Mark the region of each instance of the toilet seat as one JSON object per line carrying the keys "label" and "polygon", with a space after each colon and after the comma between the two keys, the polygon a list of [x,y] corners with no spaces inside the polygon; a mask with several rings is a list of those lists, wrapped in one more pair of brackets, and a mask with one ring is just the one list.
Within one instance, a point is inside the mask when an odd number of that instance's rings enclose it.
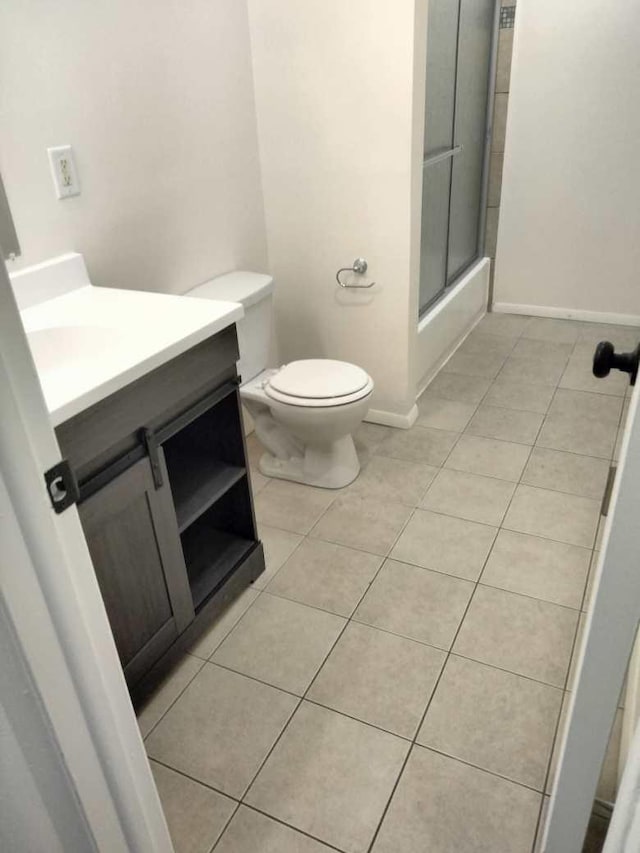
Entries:
{"label": "toilet seat", "polygon": [[309,407],[325,407],[345,405],[361,399],[373,391],[373,382],[366,372],[357,366],[349,363],[330,359],[307,359],[292,362],[273,374],[265,384],[264,391],[269,398],[292,406]]}

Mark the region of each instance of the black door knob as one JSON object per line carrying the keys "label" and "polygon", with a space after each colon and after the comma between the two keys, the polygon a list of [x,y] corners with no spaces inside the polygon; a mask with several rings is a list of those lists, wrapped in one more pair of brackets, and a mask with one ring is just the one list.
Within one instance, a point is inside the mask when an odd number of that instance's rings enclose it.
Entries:
{"label": "black door knob", "polygon": [[597,346],[594,354],[593,363],[593,375],[599,378],[603,378],[609,375],[611,369],[616,369],[630,374],[630,384],[635,385],[636,378],[640,359],[640,343],[633,352],[616,354],[613,343],[606,341],[602,341]]}

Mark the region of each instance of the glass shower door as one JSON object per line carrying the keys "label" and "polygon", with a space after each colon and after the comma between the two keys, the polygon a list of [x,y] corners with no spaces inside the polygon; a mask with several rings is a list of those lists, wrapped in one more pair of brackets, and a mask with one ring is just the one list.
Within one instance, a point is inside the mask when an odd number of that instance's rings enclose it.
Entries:
{"label": "glass shower door", "polygon": [[420,293],[420,314],[425,311],[480,254],[483,198],[489,86],[496,0],[429,0],[422,206]]}

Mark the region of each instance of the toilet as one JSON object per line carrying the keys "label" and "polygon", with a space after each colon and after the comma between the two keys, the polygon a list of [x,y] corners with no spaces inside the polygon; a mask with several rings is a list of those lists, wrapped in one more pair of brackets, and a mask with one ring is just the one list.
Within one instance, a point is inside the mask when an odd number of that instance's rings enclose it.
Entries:
{"label": "toilet", "polygon": [[373,380],[363,369],[350,363],[329,359],[307,359],[291,362],[277,369],[267,369],[271,342],[273,279],[269,275],[237,271],[220,276],[190,290],[185,296],[239,302],[243,304],[245,315],[237,324],[240,357],[237,368],[241,378],[240,397],[254,423],[257,438],[265,449],[259,463],[260,471],[265,475],[324,488],[336,489],[346,486],[358,476],[360,465],[352,435],[367,413],[374,386]]}

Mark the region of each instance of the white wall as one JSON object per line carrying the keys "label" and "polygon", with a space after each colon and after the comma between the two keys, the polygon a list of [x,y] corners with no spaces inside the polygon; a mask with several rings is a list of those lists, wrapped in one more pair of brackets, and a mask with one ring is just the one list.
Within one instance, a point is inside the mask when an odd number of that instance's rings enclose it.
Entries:
{"label": "white wall", "polygon": [[[167,0],[163,2],[116,0],[59,0],[4,0],[0,5],[0,166],[25,256],[13,268],[71,250],[82,252],[96,284],[180,292],[213,275],[236,267],[264,270],[267,265],[246,2],[242,0]],[[65,143],[73,144],[82,187],[82,196],[58,202],[54,195],[45,148]]]}
{"label": "white wall", "polygon": [[[374,13],[368,0],[249,0],[259,137],[270,262],[276,281],[277,331],[281,361],[304,357],[325,356],[357,362],[372,375],[377,385],[372,408],[405,419],[415,402],[415,387],[409,358],[417,323],[410,260],[412,165],[412,129],[414,0],[377,0]],[[376,287],[370,291],[342,291],[335,283],[335,272],[361,255],[367,258]]]}
{"label": "white wall", "polygon": [[575,312],[598,312],[631,316],[640,322],[640,159],[637,152],[640,135],[640,100],[636,94],[640,71],[640,4],[635,0],[604,3],[599,0],[521,0],[517,10],[497,252],[494,300],[499,304],[531,306],[568,316]]}

